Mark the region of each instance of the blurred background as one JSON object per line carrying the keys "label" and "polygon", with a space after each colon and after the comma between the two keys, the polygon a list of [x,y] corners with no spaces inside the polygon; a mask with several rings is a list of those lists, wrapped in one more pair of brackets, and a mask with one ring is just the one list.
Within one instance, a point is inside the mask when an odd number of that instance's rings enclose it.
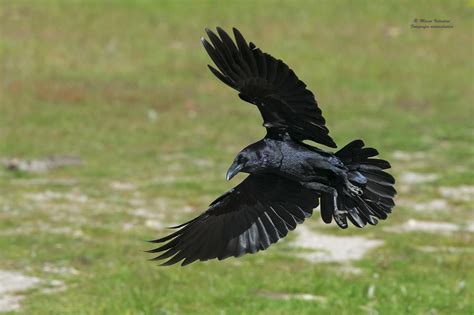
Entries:
{"label": "blurred background", "polygon": [[[0,248],[0,312],[27,314],[473,314],[474,250],[473,245],[474,219],[473,7],[473,1],[257,1],[6,1],[0,1]],[[382,158],[391,160],[399,194],[392,216],[375,227],[340,229],[322,224],[318,211],[297,230],[265,252],[236,259],[198,263],[185,267],[158,268],[145,251],[153,246],[145,241],[167,234],[165,227],[197,216],[216,197],[245,178],[241,174],[228,183],[223,177],[237,151],[265,135],[258,112],[215,78],[205,67],[211,61],[198,41],[206,28],[219,25],[228,30],[234,26],[259,47],[288,63],[316,95],[334,138],[340,146],[358,137],[380,150]],[[429,28],[436,23],[446,28]]]}

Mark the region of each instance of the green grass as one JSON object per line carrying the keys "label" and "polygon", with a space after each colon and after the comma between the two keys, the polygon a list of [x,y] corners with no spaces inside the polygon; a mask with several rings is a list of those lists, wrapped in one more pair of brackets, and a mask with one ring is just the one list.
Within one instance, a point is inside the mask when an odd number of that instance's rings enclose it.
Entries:
{"label": "green grass", "polygon": [[[66,291],[46,295],[39,287],[26,292],[19,314],[368,314],[473,314],[474,262],[472,233],[435,234],[423,233],[393,233],[382,229],[412,219],[461,223],[472,219],[473,200],[448,200],[449,208],[442,211],[415,212],[409,203],[440,199],[440,186],[474,185],[473,4],[467,1],[374,2],[370,1],[263,1],[259,2],[177,1],[1,1],[0,6],[0,157],[39,158],[62,153],[81,157],[83,166],[62,168],[42,174],[15,173],[0,169],[0,269],[15,270],[44,279],[65,281]],[[228,29],[234,25],[261,48],[286,61],[316,94],[334,139],[340,146],[357,137],[378,148],[382,156],[393,161],[393,175],[400,177],[404,172],[431,173],[439,175],[434,182],[399,187],[401,205],[380,226],[341,231],[333,227],[322,230],[333,235],[355,235],[384,240],[385,244],[353,264],[364,271],[360,274],[343,274],[332,264],[312,264],[295,256],[298,251],[290,246],[291,236],[266,252],[220,262],[197,263],[187,267],[158,268],[143,251],[152,247],[143,241],[166,233],[145,226],[145,219],[132,214],[139,207],[157,214],[164,225],[185,220],[205,209],[209,202],[243,178],[241,174],[230,183],[224,181],[224,173],[238,150],[264,136],[259,114],[213,77],[205,67],[210,61],[199,42],[204,28],[219,25]],[[303,293],[325,296],[328,302],[270,300],[257,294],[261,291]],[[413,30],[410,26],[414,18],[451,19],[454,29]],[[48,192],[88,196],[83,203],[71,197],[37,201],[31,195]],[[56,275],[43,271],[46,263],[77,268],[79,275]],[[402,161],[391,158],[394,151],[423,152],[425,159]],[[457,247],[461,250],[430,253],[417,250],[419,246]],[[115,180],[135,184],[135,191],[118,191],[110,186]],[[318,212],[306,224],[315,229],[323,229]],[[72,186],[54,183],[61,179],[75,180]],[[375,296],[367,298],[368,287],[375,286]],[[35,179],[45,179],[51,183],[31,184]],[[150,112],[156,113],[156,121],[148,118]]]}

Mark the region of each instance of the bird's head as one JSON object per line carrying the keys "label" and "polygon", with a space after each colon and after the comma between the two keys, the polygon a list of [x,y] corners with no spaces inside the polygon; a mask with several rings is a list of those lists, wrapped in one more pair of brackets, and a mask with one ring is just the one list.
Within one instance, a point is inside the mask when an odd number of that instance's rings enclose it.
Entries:
{"label": "bird's head", "polygon": [[256,173],[269,168],[274,167],[278,167],[281,162],[281,152],[277,151],[266,145],[262,140],[247,147],[240,152],[235,158],[232,164],[229,168],[226,175],[226,179],[229,180],[234,177],[237,173],[241,172],[248,173]]}

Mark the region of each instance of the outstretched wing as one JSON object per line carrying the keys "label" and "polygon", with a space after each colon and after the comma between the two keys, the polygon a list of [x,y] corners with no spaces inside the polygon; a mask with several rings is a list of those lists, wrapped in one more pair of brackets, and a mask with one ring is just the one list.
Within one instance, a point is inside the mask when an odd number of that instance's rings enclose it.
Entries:
{"label": "outstretched wing", "polygon": [[248,44],[238,30],[234,28],[235,43],[225,31],[217,26],[217,35],[206,28],[211,43],[202,37],[201,42],[219,70],[209,65],[209,69],[223,82],[238,91],[240,98],[255,105],[259,108],[269,135],[273,136],[287,133],[295,140],[299,141],[306,140],[312,140],[330,147],[336,147],[335,143],[329,135],[329,131],[325,124],[325,120],[313,94],[286,64],[270,55],[263,52],[252,43]]}
{"label": "outstretched wing", "polygon": [[285,236],[307,217],[311,216],[313,210],[318,204],[318,194],[303,187],[299,183],[291,181],[275,175],[264,174],[260,175],[253,174],[248,176],[243,182],[217,199],[210,205],[209,209],[194,219],[176,227],[177,231],[165,237],[152,241],[156,243],[166,243],[160,247],[149,251],[153,253],[163,252],[155,260],[171,258],[162,265],[171,265],[184,260],[181,265],[186,265],[197,260],[203,261],[215,258],[221,260],[231,256],[238,257],[248,253],[254,253],[260,250],[264,250]]}

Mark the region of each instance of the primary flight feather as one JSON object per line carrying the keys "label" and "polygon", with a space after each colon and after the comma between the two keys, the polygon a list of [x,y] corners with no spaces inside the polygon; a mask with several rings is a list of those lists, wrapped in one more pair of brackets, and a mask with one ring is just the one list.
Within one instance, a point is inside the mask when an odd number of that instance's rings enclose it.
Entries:
{"label": "primary flight feather", "polygon": [[325,125],[325,120],[313,94],[286,64],[270,55],[263,52],[252,43],[248,44],[238,30],[234,28],[234,33],[237,45],[232,40],[221,28],[216,28],[220,38],[210,30],[205,30],[214,46],[204,39],[201,40],[206,50],[218,68],[220,72],[211,66],[207,66],[221,81],[238,91],[240,98],[257,106],[261,113],[266,127],[269,133],[286,133],[296,140],[312,140],[330,147],[336,147],[335,143],[329,135],[329,131]]}
{"label": "primary flight feather", "polygon": [[358,227],[377,224],[379,219],[386,219],[395,204],[393,200],[396,193],[393,177],[383,170],[391,167],[387,161],[375,158],[378,154],[377,150],[365,147],[363,140],[354,140],[335,153],[330,153],[304,143],[303,140],[311,140],[330,147],[336,147],[327,127],[314,95],[286,64],[256,47],[252,42],[248,43],[237,29],[233,29],[235,41],[219,26],[216,33],[206,29],[210,42],[202,37],[201,42],[218,69],[209,66],[210,71],[227,85],[238,91],[241,99],[257,106],[262,116],[267,133],[263,139],[246,147],[237,155],[225,176],[229,180],[239,172],[251,174],[238,185],[215,200],[203,214],[177,227],[175,232],[152,242],[165,244],[148,252],[160,253],[154,260],[169,259],[162,265],[170,265],[180,262],[183,266],[197,260],[222,259],[232,256],[236,257],[266,249],[283,237],[310,216],[315,208],[321,203],[321,217],[325,223],[331,223],[333,219],[340,228],[348,227],[348,220]]}

